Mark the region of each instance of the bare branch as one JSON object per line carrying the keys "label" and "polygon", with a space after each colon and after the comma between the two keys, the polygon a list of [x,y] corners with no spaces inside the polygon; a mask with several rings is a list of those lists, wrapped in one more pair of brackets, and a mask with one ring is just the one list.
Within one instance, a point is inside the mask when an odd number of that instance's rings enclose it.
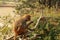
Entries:
{"label": "bare branch", "polygon": [[35,29],[38,25],[41,18],[41,15],[37,20],[37,22],[33,29]]}
{"label": "bare branch", "polygon": [[11,37],[6,39],[7,40],[13,40],[13,38],[14,36]]}

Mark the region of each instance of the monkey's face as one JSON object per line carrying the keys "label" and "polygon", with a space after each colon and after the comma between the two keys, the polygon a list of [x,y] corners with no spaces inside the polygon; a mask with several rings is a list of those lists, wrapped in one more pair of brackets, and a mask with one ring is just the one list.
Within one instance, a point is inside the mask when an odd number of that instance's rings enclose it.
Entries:
{"label": "monkey's face", "polygon": [[32,19],[29,17],[28,16],[27,21],[30,21]]}
{"label": "monkey's face", "polygon": [[27,14],[23,16],[24,20],[26,21],[30,21],[31,20],[31,16],[28,14]]}
{"label": "monkey's face", "polygon": [[26,21],[30,21],[32,19],[30,17],[26,17]]}

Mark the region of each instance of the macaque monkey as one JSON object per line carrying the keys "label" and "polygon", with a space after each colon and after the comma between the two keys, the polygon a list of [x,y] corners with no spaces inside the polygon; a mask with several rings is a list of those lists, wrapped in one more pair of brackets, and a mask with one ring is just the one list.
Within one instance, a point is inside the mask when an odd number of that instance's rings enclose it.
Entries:
{"label": "macaque monkey", "polygon": [[[31,16],[29,14],[25,14],[27,15],[24,15],[20,18],[14,22],[13,26],[14,36],[14,40],[16,40],[16,38],[18,35],[22,35],[23,33],[23,35],[27,32],[28,26],[32,23],[34,22],[29,20],[31,20]],[[28,23],[28,21],[29,21],[29,22]]]}

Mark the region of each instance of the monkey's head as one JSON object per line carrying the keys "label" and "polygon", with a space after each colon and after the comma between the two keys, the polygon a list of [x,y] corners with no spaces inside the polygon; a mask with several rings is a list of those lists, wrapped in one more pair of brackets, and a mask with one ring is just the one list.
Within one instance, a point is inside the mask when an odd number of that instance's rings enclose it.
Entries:
{"label": "monkey's head", "polygon": [[31,15],[27,14],[26,14],[22,17],[26,20],[24,21],[30,21],[31,19]]}

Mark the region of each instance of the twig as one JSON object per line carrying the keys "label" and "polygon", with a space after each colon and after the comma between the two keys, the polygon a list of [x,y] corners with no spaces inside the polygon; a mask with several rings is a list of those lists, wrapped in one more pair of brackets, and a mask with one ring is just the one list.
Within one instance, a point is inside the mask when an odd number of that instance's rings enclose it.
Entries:
{"label": "twig", "polygon": [[[13,38],[15,37],[13,36],[11,37],[5,40],[15,40]],[[15,39],[18,40],[18,37]]]}
{"label": "twig", "polygon": [[38,25],[41,18],[41,15],[37,20],[37,22],[33,29],[35,29]]}
{"label": "twig", "polygon": [[7,40],[13,40],[13,38],[14,36],[11,37],[6,39]]}

